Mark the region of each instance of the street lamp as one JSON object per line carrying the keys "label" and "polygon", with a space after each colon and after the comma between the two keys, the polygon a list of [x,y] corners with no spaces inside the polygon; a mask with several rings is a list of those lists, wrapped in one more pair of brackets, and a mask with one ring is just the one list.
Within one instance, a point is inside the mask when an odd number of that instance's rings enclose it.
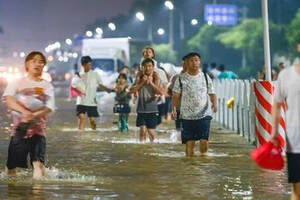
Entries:
{"label": "street lamp", "polygon": [[136,13],[136,17],[139,21],[143,22],[145,19],[144,14],[142,12],[138,12]]}
{"label": "street lamp", "polygon": [[165,1],[164,5],[170,10],[173,10],[174,8],[174,4],[170,1]]}
{"label": "street lamp", "polygon": [[72,58],[77,58],[78,57],[78,53],[74,52],[72,56],[74,57]]}
{"label": "street lamp", "polygon": [[68,38],[65,40],[65,43],[70,46],[71,44],[72,46],[72,40]]}
{"label": "street lamp", "polygon": [[97,34],[98,34],[102,35],[103,33],[103,32],[102,28],[98,27],[95,29],[95,30]]}
{"label": "street lamp", "polygon": [[196,19],[192,19],[191,21],[191,25],[193,25],[194,26],[198,24],[198,20]]}
{"label": "street lamp", "polygon": [[116,29],[116,25],[113,23],[111,21],[108,25],[108,27],[111,31],[115,31]]}
{"label": "street lamp", "polygon": [[20,55],[21,58],[24,58],[25,57],[25,53],[23,52],[21,52]]}
{"label": "street lamp", "polygon": [[59,43],[58,41],[54,43],[54,49],[59,49],[61,46],[60,41]]}
{"label": "street lamp", "polygon": [[96,33],[95,37],[99,39],[102,38],[103,33],[103,29],[99,27],[98,27],[95,29]]}
{"label": "street lamp", "polygon": [[92,31],[88,31],[90,30],[86,31],[86,36],[88,37],[92,37],[93,35]]}
{"label": "street lamp", "polygon": [[165,30],[163,28],[159,28],[157,31],[158,35],[164,35],[165,34]]}
{"label": "street lamp", "polygon": [[170,12],[169,13],[169,42],[171,49],[174,49],[174,37],[173,33],[174,25],[174,15],[173,17],[174,4],[170,1],[165,1],[164,5],[168,8]]}

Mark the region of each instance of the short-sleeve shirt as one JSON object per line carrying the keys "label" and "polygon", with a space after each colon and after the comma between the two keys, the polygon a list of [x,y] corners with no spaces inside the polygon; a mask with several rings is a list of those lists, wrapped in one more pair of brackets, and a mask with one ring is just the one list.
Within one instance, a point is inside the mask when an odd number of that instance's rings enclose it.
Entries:
{"label": "short-sleeve shirt", "polygon": [[90,71],[86,73],[80,74],[80,76],[84,84],[85,88],[85,95],[81,96],[78,96],[77,99],[76,103],[77,105],[92,106],[97,106],[96,93],[97,95],[97,89],[102,82],[100,75],[96,71],[90,70]]}
{"label": "short-sleeve shirt", "polygon": [[280,72],[278,79],[275,83],[275,90],[274,99],[278,102],[282,102],[286,101],[287,106],[285,124],[286,122],[286,128],[287,134],[286,132],[287,151],[293,153],[300,153],[300,75],[295,70],[295,66],[287,68]]}
{"label": "short-sleeve shirt", "polygon": [[[173,90],[173,92],[180,93],[181,95],[180,118],[187,120],[195,120],[200,119],[206,116],[212,116],[211,104],[209,100],[209,94],[215,94],[212,81],[207,75],[208,86],[206,86],[206,82],[205,77],[203,72],[199,72],[197,75],[193,76],[188,74],[189,73],[180,74],[175,83]],[[181,86],[179,85],[181,81]]]}
{"label": "short-sleeve shirt", "polygon": [[[7,87],[4,92],[3,97],[7,96],[11,96],[16,97],[19,92],[26,90],[30,90],[36,88],[42,88],[43,94],[44,94],[48,97],[45,101],[45,106],[53,111],[55,110],[54,89],[51,83],[45,80],[40,81],[36,81],[32,80],[27,77],[24,77],[17,81],[9,83]],[[45,136],[46,132],[46,123],[47,119],[46,117],[42,117],[39,119],[35,120],[34,125],[30,126],[27,132],[27,137],[31,137],[31,136],[36,134]],[[12,114],[13,125],[12,129],[11,136],[14,136],[16,127],[17,127],[20,122],[20,118],[13,115]]]}
{"label": "short-sleeve shirt", "polygon": [[228,70],[224,72],[222,72],[222,73],[218,75],[218,79],[236,79],[238,76],[233,72]]}

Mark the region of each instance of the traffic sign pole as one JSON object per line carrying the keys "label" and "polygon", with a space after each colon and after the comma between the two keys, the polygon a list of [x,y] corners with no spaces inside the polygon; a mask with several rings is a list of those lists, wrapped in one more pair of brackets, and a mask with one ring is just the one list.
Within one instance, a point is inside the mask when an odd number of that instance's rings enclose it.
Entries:
{"label": "traffic sign pole", "polygon": [[266,80],[271,81],[271,68],[270,53],[270,49],[269,34],[269,30],[268,13],[268,0],[261,0],[262,4],[262,14],[264,29],[264,61],[265,59],[264,65],[265,63]]}

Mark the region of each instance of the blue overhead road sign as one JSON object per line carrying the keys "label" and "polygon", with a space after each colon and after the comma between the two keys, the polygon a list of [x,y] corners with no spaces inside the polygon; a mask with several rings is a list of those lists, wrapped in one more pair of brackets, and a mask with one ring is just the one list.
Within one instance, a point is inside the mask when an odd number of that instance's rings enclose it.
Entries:
{"label": "blue overhead road sign", "polygon": [[206,5],[205,6],[205,11],[204,13],[205,21],[212,25],[225,25],[223,26],[230,25],[236,25],[238,17],[237,18],[238,12],[237,6],[233,4],[208,4]]}

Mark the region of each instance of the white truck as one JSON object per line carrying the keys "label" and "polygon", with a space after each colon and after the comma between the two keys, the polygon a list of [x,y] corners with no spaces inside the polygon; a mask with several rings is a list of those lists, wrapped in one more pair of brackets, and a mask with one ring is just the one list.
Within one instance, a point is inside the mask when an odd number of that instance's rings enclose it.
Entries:
{"label": "white truck", "polygon": [[135,63],[140,63],[142,49],[146,46],[150,44],[148,41],[138,40],[133,39],[129,38],[103,38],[99,39],[83,39],[82,42],[81,52],[81,56],[86,56],[86,55],[90,56],[93,60],[92,65],[94,69],[98,68],[104,71],[118,72],[124,65],[131,67],[130,66]]}

